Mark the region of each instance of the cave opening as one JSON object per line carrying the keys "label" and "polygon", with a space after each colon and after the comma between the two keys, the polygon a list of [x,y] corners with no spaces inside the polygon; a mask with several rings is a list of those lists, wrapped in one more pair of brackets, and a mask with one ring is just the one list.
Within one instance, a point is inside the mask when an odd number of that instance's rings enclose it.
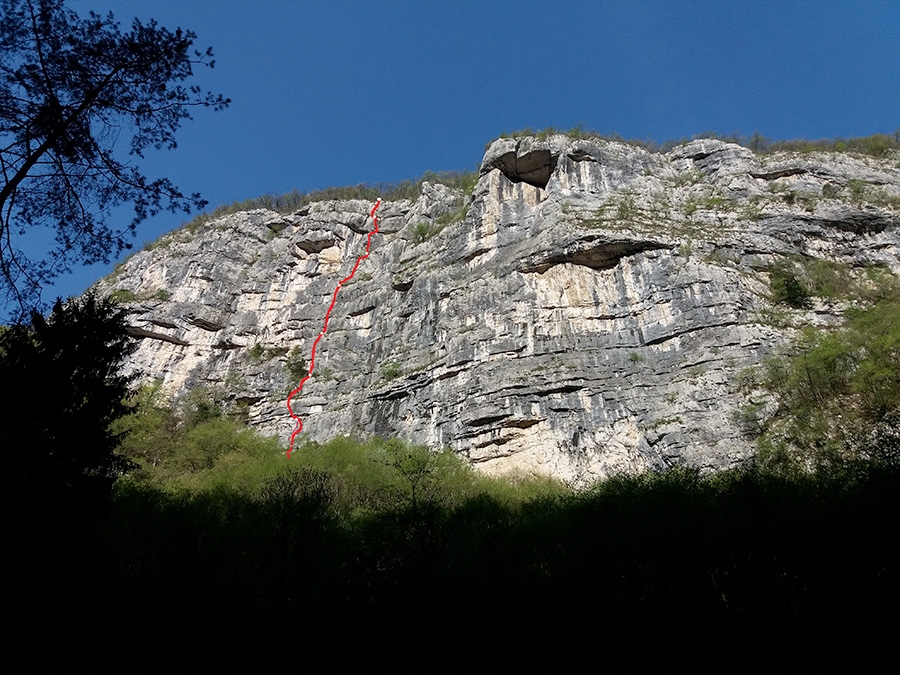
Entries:
{"label": "cave opening", "polygon": [[524,182],[541,189],[545,189],[553,172],[557,166],[558,156],[545,149],[531,151],[518,157],[515,151],[506,153],[493,161],[493,168],[499,169],[512,183]]}

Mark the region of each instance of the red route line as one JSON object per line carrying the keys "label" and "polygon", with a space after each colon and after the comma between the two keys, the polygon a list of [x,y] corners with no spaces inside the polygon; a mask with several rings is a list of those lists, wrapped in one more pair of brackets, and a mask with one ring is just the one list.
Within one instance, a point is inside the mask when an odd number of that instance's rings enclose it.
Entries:
{"label": "red route line", "polygon": [[296,436],[302,431],[303,425],[302,421],[292,408],[291,400],[302,391],[303,385],[312,376],[315,364],[315,357],[317,345],[326,332],[331,313],[334,308],[339,291],[344,284],[352,280],[361,262],[369,256],[372,237],[375,233],[379,233],[378,220],[375,213],[381,204],[381,200],[379,197],[370,213],[370,217],[374,222],[374,229],[369,232],[367,238],[365,253],[358,257],[349,275],[339,281],[333,293],[331,303],[325,315],[323,328],[315,339],[312,346],[309,373],[300,381],[298,386],[289,393],[287,400],[287,405],[290,415],[296,421],[296,426],[290,437],[289,449],[286,454],[290,460]]}

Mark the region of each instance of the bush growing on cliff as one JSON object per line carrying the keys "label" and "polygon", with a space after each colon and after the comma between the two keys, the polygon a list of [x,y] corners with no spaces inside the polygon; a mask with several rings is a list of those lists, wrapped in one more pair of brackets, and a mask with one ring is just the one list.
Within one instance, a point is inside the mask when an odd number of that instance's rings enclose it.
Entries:
{"label": "bush growing on cliff", "polygon": [[766,465],[815,467],[828,466],[853,458],[869,458],[879,461],[897,461],[891,446],[900,409],[900,303],[895,299],[884,299],[865,309],[850,311],[846,326],[836,330],[807,328],[796,345],[794,354],[769,360],[766,364],[763,385],[776,396],[779,406],[776,416],[766,422],[760,442],[761,460]]}
{"label": "bush growing on cliff", "polygon": [[290,375],[293,382],[297,382],[308,374],[308,365],[302,351],[298,346],[294,346],[287,356],[284,366]]}
{"label": "bush growing on cliff", "polygon": [[403,374],[403,370],[399,363],[395,362],[389,362],[382,365],[381,370],[381,374],[382,378],[388,381],[395,379]]}
{"label": "bush growing on cliff", "polygon": [[439,229],[427,221],[420,222],[412,228],[412,238],[415,243],[423,243],[432,237]]}
{"label": "bush growing on cliff", "polygon": [[109,301],[116,303],[125,303],[134,302],[137,298],[133,291],[126,289],[117,289],[108,296]]}
{"label": "bush growing on cliff", "polygon": [[783,260],[770,267],[769,274],[771,295],[774,302],[786,304],[796,309],[808,309],[811,305],[811,296],[809,290],[800,278],[792,260]]}

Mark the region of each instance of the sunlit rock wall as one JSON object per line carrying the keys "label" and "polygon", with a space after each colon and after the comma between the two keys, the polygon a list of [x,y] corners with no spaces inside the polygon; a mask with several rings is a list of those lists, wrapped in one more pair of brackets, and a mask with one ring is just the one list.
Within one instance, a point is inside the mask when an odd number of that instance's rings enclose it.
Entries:
{"label": "sunlit rock wall", "polygon": [[[756,156],[741,146],[710,140],[695,141],[663,155],[621,143],[552,136],[547,139],[500,139],[488,148],[472,195],[429,183],[416,201],[385,202],[378,212],[381,231],[353,281],[341,290],[326,335],[319,344],[315,372],[293,406],[304,419],[304,437],[324,441],[338,434],[396,436],[435,448],[450,447],[487,471],[499,473],[545,473],[582,485],[610,473],[689,465],[707,470],[735,466],[753,456],[739,410],[746,402],[735,381],[738,372],[789,343],[801,322],[824,326],[837,320],[845,307],[819,301],[807,312],[772,306],[767,270],[779,259],[822,259],[854,267],[877,265],[899,273],[897,225],[900,220],[900,159],[817,153]],[[370,201],[316,202],[289,216],[262,210],[240,213],[167,235],[99,284],[100,291],[130,299],[131,323],[142,341],[130,365],[148,378],[159,378],[172,395],[200,385],[221,387],[231,400],[247,405],[252,426],[286,440],[293,427],[284,400],[295,383],[285,364],[296,347],[307,359],[335,287],[365,248]]]}

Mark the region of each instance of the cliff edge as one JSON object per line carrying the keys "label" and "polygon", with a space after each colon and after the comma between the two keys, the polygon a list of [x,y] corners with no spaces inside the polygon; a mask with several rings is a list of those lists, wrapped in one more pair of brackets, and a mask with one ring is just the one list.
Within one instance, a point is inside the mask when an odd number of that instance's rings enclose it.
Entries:
{"label": "cliff edge", "polygon": [[[772,271],[790,265],[800,276],[813,265],[839,266],[852,275],[874,266],[900,274],[900,157],[877,158],[846,153],[777,153],[759,156],[736,144],[699,139],[662,154],[611,140],[552,137],[501,138],[488,147],[472,194],[427,182],[416,200],[386,201],[378,211],[381,232],[353,281],[342,289],[317,355],[316,370],[293,407],[304,420],[304,437],[322,442],[337,435],[394,436],[436,448],[449,447],[491,473],[545,473],[580,485],[612,473],[688,465],[707,470],[736,466],[753,456],[754,447],[739,413],[747,401],[736,385],[736,374],[789,344],[800,326],[837,324],[849,304],[819,296],[800,308],[782,304],[771,292]],[[303,370],[335,287],[364,249],[371,201],[314,202],[291,214],[254,209],[167,234],[96,285],[129,305],[133,332],[142,340],[129,365],[174,395],[196,386],[219,386],[231,400],[245,406],[250,426],[286,439],[293,427],[284,400]]]}

